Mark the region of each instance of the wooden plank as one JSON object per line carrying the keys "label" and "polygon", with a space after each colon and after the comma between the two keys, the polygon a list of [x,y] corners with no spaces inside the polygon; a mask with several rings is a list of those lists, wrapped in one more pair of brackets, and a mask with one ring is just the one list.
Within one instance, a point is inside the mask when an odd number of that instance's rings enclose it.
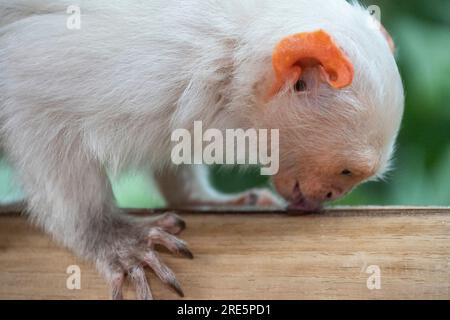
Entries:
{"label": "wooden plank", "polygon": [[[239,214],[186,212],[181,213],[189,227],[181,236],[187,241],[195,255],[195,260],[186,260],[161,253],[167,263],[173,269],[184,289],[187,299],[438,299],[450,299],[450,208],[369,208],[340,208],[313,215],[293,216],[276,213]],[[72,255],[69,251],[54,244],[50,238],[35,228],[28,225],[24,217],[3,214],[0,218],[0,299],[22,298],[41,299],[108,299],[107,287],[91,265]],[[71,265],[79,265],[81,269],[81,290],[67,290],[66,285],[66,268]],[[154,294],[158,299],[178,299],[176,295],[161,284],[149,270],[148,274]],[[381,274],[381,290],[369,290],[366,283],[369,276],[366,271],[369,266],[379,266]],[[129,299],[135,296],[129,287],[126,294]]]}

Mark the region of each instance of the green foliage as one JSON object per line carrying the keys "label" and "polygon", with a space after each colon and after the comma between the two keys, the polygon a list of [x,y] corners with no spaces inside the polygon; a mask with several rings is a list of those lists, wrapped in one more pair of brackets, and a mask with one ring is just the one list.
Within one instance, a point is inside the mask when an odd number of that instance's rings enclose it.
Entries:
{"label": "green foliage", "polygon": [[113,191],[116,197],[117,202],[119,206],[127,208],[147,208],[164,207],[165,204],[157,189],[150,179],[147,179],[144,174],[129,173],[113,180],[112,178]]}
{"label": "green foliage", "polygon": [[22,194],[19,187],[13,183],[14,180],[12,176],[12,172],[9,167],[5,160],[0,160],[0,203],[9,203],[18,201],[22,199]]}

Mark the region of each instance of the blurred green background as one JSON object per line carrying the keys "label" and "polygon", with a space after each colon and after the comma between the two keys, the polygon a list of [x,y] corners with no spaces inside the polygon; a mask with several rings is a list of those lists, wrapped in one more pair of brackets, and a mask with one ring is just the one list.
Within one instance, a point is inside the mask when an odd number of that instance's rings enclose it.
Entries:
{"label": "blurred green background", "polygon": [[[381,9],[381,20],[394,39],[398,48],[397,59],[402,74],[407,96],[405,116],[399,139],[394,168],[385,181],[368,183],[360,187],[348,197],[339,202],[339,204],[384,205],[450,205],[450,0],[444,0],[383,0],[377,1],[364,1],[365,5],[378,5]],[[152,183],[141,174],[130,173],[113,181],[114,190],[120,206],[128,207],[157,207],[165,205]],[[268,180],[258,175],[257,170],[251,170],[245,174],[235,169],[213,167],[212,183],[225,192],[237,192],[253,186],[268,186]],[[11,170],[5,162],[0,161],[0,202],[7,202],[20,199],[21,195],[20,190],[14,184]]]}

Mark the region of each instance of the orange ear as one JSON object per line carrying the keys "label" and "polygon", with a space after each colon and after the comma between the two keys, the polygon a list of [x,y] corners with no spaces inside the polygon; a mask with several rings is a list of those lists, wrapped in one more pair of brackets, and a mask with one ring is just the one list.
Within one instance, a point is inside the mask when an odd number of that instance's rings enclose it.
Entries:
{"label": "orange ear", "polygon": [[276,47],[273,53],[272,59],[273,67],[275,74],[275,81],[269,95],[271,97],[278,93],[280,89],[284,86],[286,82],[295,82],[300,78],[305,68],[310,67],[318,66],[322,72],[325,79],[333,88],[339,89],[348,86],[353,82],[354,70],[352,63],[329,35],[323,29],[318,31],[295,34],[284,38]]}

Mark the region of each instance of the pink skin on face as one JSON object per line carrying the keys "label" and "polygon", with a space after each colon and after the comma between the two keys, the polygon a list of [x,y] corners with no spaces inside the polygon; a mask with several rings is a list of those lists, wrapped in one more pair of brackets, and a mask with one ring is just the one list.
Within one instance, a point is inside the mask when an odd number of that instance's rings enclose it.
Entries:
{"label": "pink skin on face", "polygon": [[[377,166],[366,165],[362,164],[359,165],[353,164],[347,168],[343,163],[349,164],[343,158],[342,160],[336,159],[327,159],[322,166],[316,164],[306,164],[295,169],[283,169],[275,176],[273,180],[275,187],[280,195],[289,203],[288,209],[303,212],[316,212],[321,210],[324,202],[336,200],[344,196],[358,185],[374,175],[376,171]],[[306,163],[312,163],[312,161],[306,161]]]}

